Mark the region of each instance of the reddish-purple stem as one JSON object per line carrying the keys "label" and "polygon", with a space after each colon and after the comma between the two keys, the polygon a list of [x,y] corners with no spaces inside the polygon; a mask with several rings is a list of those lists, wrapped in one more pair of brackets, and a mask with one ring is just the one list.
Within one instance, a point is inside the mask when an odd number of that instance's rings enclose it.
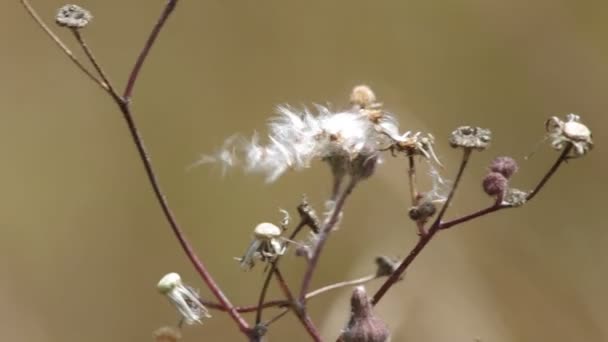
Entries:
{"label": "reddish-purple stem", "polygon": [[339,195],[337,199],[330,217],[329,218],[322,227],[318,235],[318,240],[316,244],[304,275],[301,286],[298,300],[303,307],[305,304],[305,297],[308,290],[322,251],[325,244],[332,230],[338,221],[341,212],[346,200],[353,190],[357,183],[357,179],[351,179],[344,192]]}
{"label": "reddish-purple stem", "polygon": [[123,93],[123,100],[117,102],[127,124],[130,133],[146,172],[147,177],[151,185],[164,214],[181,246],[193,265],[207,285],[210,290],[236,323],[244,334],[250,336],[251,330],[247,323],[222,291],[205,266],[203,262],[199,259],[194,250],[186,238],[169,206],[168,202],[161,188],[158,180],[152,166],[150,156],[146,150],[143,140],[138,130],[129,106],[129,99],[131,95],[140,70],[166,21],[176,6],[178,0],[168,0],[166,5],[160,17],[149,36],[130,74],[129,80]]}
{"label": "reddish-purple stem", "polygon": [[123,93],[123,97],[124,101],[129,102],[132,95],[135,84],[141,69],[152,47],[170,15],[176,7],[178,0],[168,0],[164,8],[164,9],[146,41],[144,46],[139,55],[133,67],[128,79],[127,84]]}
{"label": "reddish-purple stem", "polygon": [[275,276],[281,288],[287,299],[290,303],[298,318],[314,341],[322,341],[320,335],[318,331],[307,312],[302,306],[298,305],[294,296],[281,273],[279,269],[275,267]]}
{"label": "reddish-purple stem", "polygon": [[394,271],[374,295],[372,299],[372,305],[376,305],[384,295],[401,277],[403,273],[430,241],[439,229],[439,225],[443,216],[447,210],[455,194],[458,185],[462,177],[464,171],[468,163],[471,152],[471,149],[465,148],[463,152],[463,156],[455,179],[449,194],[435,220],[428,231],[420,236],[418,242],[401,264],[399,266],[395,272]]}
{"label": "reddish-purple stem", "polygon": [[[376,293],[372,300],[372,304],[376,305],[384,295],[394,284],[411,264],[428,243],[439,230],[443,230],[499,210],[513,207],[511,205],[498,203],[475,212],[450,221],[442,222],[441,219],[447,209],[447,205],[451,198],[449,196],[437,219],[426,234],[420,237],[418,242],[397,269],[386,281]],[[568,144],[564,149],[556,161],[530,193],[526,197],[526,201],[532,200],[540,191],[548,181],[555,173],[563,163],[567,160],[572,148],[572,144]],[[455,182],[450,195],[452,195],[459,179],[458,175]],[[460,171],[464,170],[462,163]]]}

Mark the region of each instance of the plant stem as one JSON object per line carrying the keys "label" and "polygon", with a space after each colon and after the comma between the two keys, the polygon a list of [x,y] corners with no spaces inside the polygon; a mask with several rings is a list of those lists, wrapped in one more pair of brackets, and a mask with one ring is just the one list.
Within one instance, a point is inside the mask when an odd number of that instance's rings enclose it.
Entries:
{"label": "plant stem", "polygon": [[[564,148],[564,149],[558,158],[537,184],[533,190],[529,192],[526,197],[526,201],[532,200],[540,191],[548,181],[555,173],[564,162],[568,160],[568,156],[573,146],[570,144]],[[440,229],[448,229],[454,226],[491,213],[503,209],[512,208],[510,204],[495,203],[495,204],[470,214],[448,221],[440,223]]]}
{"label": "plant stem", "polygon": [[436,219],[426,234],[420,235],[418,242],[399,266],[395,272],[393,272],[372,298],[372,305],[376,305],[390,288],[400,279],[402,274],[407,268],[411,264],[439,230],[440,222],[451,202],[453,198],[464,171],[468,163],[471,152],[471,149],[464,149],[462,159],[454,182],[449,194]]}
{"label": "plant stem", "polygon": [[108,93],[111,95],[115,102],[120,103],[124,101],[116,91],[103,69],[95,57],[92,51],[89,47],[84,38],[78,29],[72,28],[71,30],[75,37],[75,38],[80,45],[83,50],[91,63],[105,84],[106,84]]}
{"label": "plant stem", "polygon": [[108,91],[108,85],[98,78],[81,63],[67,46],[45,23],[30,4],[28,0],[20,0],[26,10],[33,19],[56,44],[73,63],[86,75],[103,89],[103,90]]}
{"label": "plant stem", "polygon": [[125,102],[130,102],[136,81],[143,65],[152,47],[170,15],[174,10],[179,0],[168,0],[158,20],[152,30],[132,69],[128,79],[127,84],[123,93],[123,98]]}
{"label": "plant stem", "polygon": [[300,289],[299,300],[301,305],[305,306],[305,297],[308,290],[321,253],[329,235],[338,221],[341,212],[348,197],[352,192],[358,182],[355,178],[352,178],[346,188],[337,198],[332,211],[328,219],[323,225],[321,230],[318,235],[318,240],[316,244],[304,275]]}
{"label": "plant stem", "polygon": [[148,179],[165,216],[184,251],[213,294],[237,324],[242,332],[251,337],[251,330],[247,323],[222,291],[197,255],[185,236],[176,219],[161,188],[157,177],[152,166],[150,156],[146,149],[130,109],[128,100],[131,95],[140,70],[166,21],[179,0],[168,0],[166,5],[151,33],[132,70],[122,98],[114,90],[100,65],[80,34],[76,29],[72,31],[91,62],[104,81],[98,79],[78,61],[69,49],[58,37],[40,18],[27,0],[20,0],[27,11],[38,24],[77,66],[82,71],[102,87],[111,96],[118,106],[128,127],[129,131],[145,170]]}
{"label": "plant stem", "polygon": [[353,286],[360,285],[379,278],[377,275],[373,274],[367,276],[356,279],[336,283],[325,286],[310,292],[305,296],[306,300],[321,294],[332,290],[341,288],[349,286]]}

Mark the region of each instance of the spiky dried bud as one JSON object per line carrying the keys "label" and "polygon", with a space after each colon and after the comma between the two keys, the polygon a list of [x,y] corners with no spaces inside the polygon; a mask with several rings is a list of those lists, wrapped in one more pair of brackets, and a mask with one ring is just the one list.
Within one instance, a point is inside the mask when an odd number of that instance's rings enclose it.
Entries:
{"label": "spiky dried bud", "polygon": [[361,85],[354,87],[351,93],[350,97],[350,101],[352,105],[358,109],[364,109],[372,107],[377,104],[376,101],[376,96],[369,86],[365,85]]}
{"label": "spiky dried bud", "polygon": [[525,204],[527,200],[528,192],[523,191],[518,189],[508,189],[504,196],[503,201],[503,203],[509,205],[513,207],[517,207],[521,206]]}
{"label": "spiky dried bud", "polygon": [[425,221],[436,213],[436,206],[433,202],[429,201],[424,201],[418,205],[410,208],[408,212],[408,216],[414,221]]}
{"label": "spiky dried bud", "polygon": [[89,11],[77,5],[72,4],[68,4],[63,6],[58,10],[55,20],[58,25],[75,29],[79,29],[87,26],[93,17]]}
{"label": "spiky dried bud", "polygon": [[390,333],[385,323],[374,314],[372,306],[363,286],[359,286],[354,289],[351,299],[351,317],[346,327],[340,336],[339,341],[346,342],[384,342],[389,341]]}
{"label": "spiky dried bud", "polygon": [[309,203],[306,196],[304,195],[300,204],[297,208],[299,214],[301,218],[311,229],[315,233],[319,233],[320,229],[320,221],[313,207]]}
{"label": "spiky dried bud", "polygon": [[378,256],[380,257],[376,257],[375,261],[377,266],[376,276],[380,277],[385,276],[389,276],[395,272],[398,266],[398,265],[397,261],[389,257],[385,256]]}
{"label": "spiky dried bud", "polygon": [[516,161],[512,158],[507,156],[498,157],[493,160],[490,165],[489,169],[493,172],[497,172],[502,174],[505,178],[509,179],[512,175],[518,171],[518,165]]}
{"label": "spiky dried bud", "polygon": [[499,196],[503,196],[508,187],[508,180],[501,173],[495,172],[489,172],[484,178],[482,184],[484,192],[489,195],[494,197]]}
{"label": "spiky dried bud", "polygon": [[449,138],[450,145],[454,148],[460,147],[464,148],[475,149],[481,151],[487,148],[491,141],[491,131],[488,129],[478,127],[468,126],[461,126],[452,132]]}
{"label": "spiky dried bud", "polygon": [[158,328],[153,334],[154,340],[156,342],[176,342],[182,338],[181,332],[177,329],[173,327],[165,326]]}

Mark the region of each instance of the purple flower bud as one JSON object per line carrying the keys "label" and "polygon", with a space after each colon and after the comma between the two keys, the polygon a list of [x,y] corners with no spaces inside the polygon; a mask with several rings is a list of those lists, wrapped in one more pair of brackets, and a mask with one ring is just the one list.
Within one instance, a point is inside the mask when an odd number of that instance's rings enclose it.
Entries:
{"label": "purple flower bud", "polygon": [[491,172],[496,172],[502,174],[505,178],[509,179],[512,175],[518,171],[518,164],[514,159],[510,157],[505,156],[503,157],[498,157],[494,159],[491,163],[489,168]]}
{"label": "purple flower bud", "polygon": [[485,193],[491,196],[503,196],[508,187],[508,181],[503,174],[496,172],[490,172],[484,177],[482,185]]}
{"label": "purple flower bud", "polygon": [[370,301],[363,286],[356,287],[351,298],[351,316],[346,328],[343,331],[338,341],[347,342],[385,342],[389,340],[390,333],[386,325],[373,313]]}

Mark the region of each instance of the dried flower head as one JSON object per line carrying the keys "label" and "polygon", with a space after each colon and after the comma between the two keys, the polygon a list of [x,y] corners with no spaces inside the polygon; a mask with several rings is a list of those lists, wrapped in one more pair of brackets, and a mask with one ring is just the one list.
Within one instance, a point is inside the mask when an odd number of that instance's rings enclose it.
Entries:
{"label": "dried flower head", "polygon": [[375,258],[375,262],[377,266],[376,275],[377,276],[381,277],[382,276],[389,276],[395,272],[398,266],[398,261],[395,259],[385,256],[380,256]]}
{"label": "dried flower head", "polygon": [[181,332],[177,329],[173,327],[165,326],[158,328],[153,334],[154,340],[156,342],[176,342],[182,338],[182,336]]}
{"label": "dried flower head", "polygon": [[243,269],[250,270],[255,264],[255,260],[260,260],[264,262],[272,262],[279,256],[284,254],[287,248],[286,244],[281,237],[282,229],[271,223],[259,223],[254,230],[254,237],[243,257],[237,259]]}
{"label": "dried flower head", "polygon": [[361,85],[354,87],[351,93],[350,98],[351,103],[355,109],[366,109],[377,108],[381,106],[381,104],[376,102],[376,96],[370,87],[366,85]]}
{"label": "dried flower head", "polygon": [[87,26],[93,17],[89,11],[77,5],[72,4],[68,4],[63,6],[59,9],[55,18],[57,25],[63,26],[75,29],[79,29]]}
{"label": "dried flower head", "polygon": [[433,202],[429,201],[424,201],[416,206],[411,207],[408,212],[408,216],[414,221],[423,222],[433,216],[436,212],[436,206]]}
{"label": "dried flower head", "polygon": [[508,187],[508,182],[507,178],[500,173],[496,172],[489,172],[484,178],[482,184],[484,192],[489,195],[500,198],[503,196]]}
{"label": "dried flower head", "polygon": [[488,147],[491,140],[491,130],[482,128],[470,126],[461,126],[452,132],[449,138],[449,142],[451,146],[455,148],[459,147],[479,150],[480,151],[485,149]]}
{"label": "dried flower head", "polygon": [[356,87],[351,100],[358,105],[348,110],[334,112],[323,106],[316,106],[317,114],[306,111],[299,111],[287,106],[278,107],[276,116],[270,120],[268,140],[266,144],[261,143],[257,134],[248,142],[235,139],[224,144],[223,148],[213,156],[203,156],[197,165],[216,161],[230,167],[239,164],[238,154],[243,151],[244,159],[243,164],[246,171],[266,174],[268,183],[274,181],[288,170],[301,170],[309,167],[314,160],[322,160],[328,163],[335,178],[340,179],[346,175],[363,179],[369,177],[380,160],[380,153],[387,150],[405,151],[412,155],[416,154],[435,159],[432,136],[411,132],[399,133],[399,127],[394,117],[380,109],[380,104],[375,102],[375,97],[368,87]]}
{"label": "dried flower head", "polygon": [[503,157],[498,157],[494,159],[491,163],[489,169],[491,170],[489,171],[501,173],[505,178],[509,179],[513,174],[517,172],[518,168],[518,164],[514,159],[510,157],[505,156]]}
{"label": "dried flower head", "polygon": [[574,148],[574,152],[573,157],[577,157],[582,156],[592,149],[593,145],[592,138],[592,134],[590,130],[587,126],[580,122],[580,116],[573,114],[567,114],[565,122],[555,116],[546,121],[545,127],[554,149],[561,150],[568,144],[572,144]]}
{"label": "dried flower head", "polygon": [[523,191],[518,189],[510,188],[506,191],[506,192],[503,199],[503,204],[505,204],[513,207],[517,207],[521,206],[525,204],[527,200],[528,192]]}
{"label": "dried flower head", "polygon": [[385,323],[374,314],[372,306],[363,286],[359,286],[354,289],[351,299],[351,316],[349,321],[339,338],[339,341],[346,342],[384,342],[388,341],[390,337],[390,333]]}
{"label": "dried flower head", "polygon": [[211,317],[208,311],[201,302],[195,290],[188,286],[182,283],[180,275],[176,273],[169,273],[162,277],[157,286],[160,293],[166,295],[169,300],[176,308],[182,317],[186,324],[201,323],[201,318],[206,317]]}

